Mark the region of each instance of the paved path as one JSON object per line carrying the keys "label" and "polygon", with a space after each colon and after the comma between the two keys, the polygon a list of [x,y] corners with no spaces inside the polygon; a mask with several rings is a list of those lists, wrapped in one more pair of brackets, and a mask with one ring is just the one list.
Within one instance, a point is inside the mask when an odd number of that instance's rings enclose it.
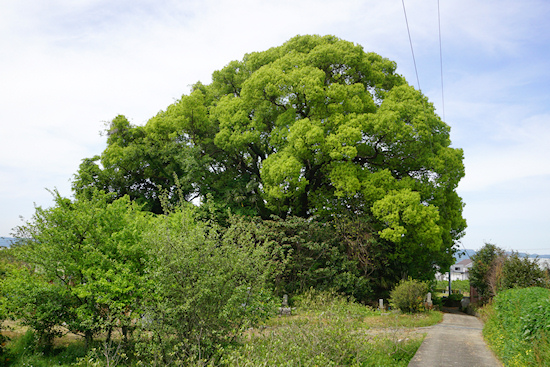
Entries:
{"label": "paved path", "polygon": [[502,365],[489,349],[483,339],[482,334],[483,324],[478,318],[464,314],[450,313],[444,313],[443,320],[440,324],[434,326],[425,328],[428,333],[422,344],[407,367],[441,367],[445,366],[466,367],[501,367]]}

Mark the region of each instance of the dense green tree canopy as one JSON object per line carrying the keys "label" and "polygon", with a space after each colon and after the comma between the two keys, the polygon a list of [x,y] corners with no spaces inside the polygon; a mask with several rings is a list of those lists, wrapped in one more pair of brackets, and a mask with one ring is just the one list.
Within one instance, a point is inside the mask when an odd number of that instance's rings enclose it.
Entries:
{"label": "dense green tree canopy", "polygon": [[149,120],[145,126],[132,126],[124,116],[115,117],[108,129],[108,146],[101,155],[84,161],[74,181],[75,192],[84,196],[91,186],[131,197],[146,204],[151,211],[160,212],[160,192],[173,193],[177,187],[185,198],[212,196],[217,203],[235,212],[267,218],[271,215],[308,217],[315,216],[328,220],[352,213],[361,218],[381,241],[391,245],[392,261],[418,265],[419,274],[435,263],[445,264],[452,261],[452,246],[463,234],[466,222],[462,217],[462,201],[455,190],[464,173],[462,149],[451,148],[450,128],[437,116],[431,103],[395,72],[397,64],[374,53],[365,52],[361,46],[330,36],[297,36],[281,46],[245,55],[241,61],[233,61],[212,75],[212,84],[197,83],[191,92]]}

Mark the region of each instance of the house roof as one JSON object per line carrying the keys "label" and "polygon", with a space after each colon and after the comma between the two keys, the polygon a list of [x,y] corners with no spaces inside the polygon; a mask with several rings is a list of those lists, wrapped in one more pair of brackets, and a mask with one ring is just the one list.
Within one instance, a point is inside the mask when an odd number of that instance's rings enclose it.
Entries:
{"label": "house roof", "polygon": [[469,258],[467,259],[465,259],[455,264],[456,265],[461,265],[466,266],[472,263],[473,261]]}

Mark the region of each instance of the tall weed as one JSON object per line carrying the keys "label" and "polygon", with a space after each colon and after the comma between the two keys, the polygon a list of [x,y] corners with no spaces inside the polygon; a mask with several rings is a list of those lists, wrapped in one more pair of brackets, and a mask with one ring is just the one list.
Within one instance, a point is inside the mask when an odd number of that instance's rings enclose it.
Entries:
{"label": "tall weed", "polygon": [[266,328],[250,335],[242,341],[242,345],[226,351],[221,363],[230,366],[406,366],[420,345],[423,337],[408,338],[394,332],[371,332],[369,324],[364,320],[381,314],[371,308],[354,302],[332,292],[322,292],[310,291],[293,300],[297,308],[294,316],[288,318],[284,317],[271,320]]}
{"label": "tall weed", "polygon": [[420,345],[423,338],[407,340],[393,340],[391,335],[387,336],[374,336],[347,323],[334,321],[329,323],[317,322],[310,322],[306,324],[294,323],[267,332],[262,335],[251,338],[242,348],[233,350],[223,358],[223,362],[230,366],[378,366],[406,366]]}
{"label": "tall weed", "polygon": [[42,350],[37,342],[37,335],[33,330],[29,330],[19,337],[12,340],[6,345],[7,360],[5,365],[10,367],[29,366],[38,366],[42,367],[57,366],[71,366],[81,358],[86,355],[86,349],[84,343],[78,342],[73,342],[67,346],[55,347],[46,351]]}
{"label": "tall weed", "polygon": [[326,317],[331,316],[335,317],[340,316],[359,318],[370,316],[377,314],[375,310],[369,307],[356,302],[353,297],[349,297],[338,293],[334,291],[317,291],[311,288],[310,290],[294,298],[293,301],[298,308],[298,312],[302,314],[319,313],[323,313]]}

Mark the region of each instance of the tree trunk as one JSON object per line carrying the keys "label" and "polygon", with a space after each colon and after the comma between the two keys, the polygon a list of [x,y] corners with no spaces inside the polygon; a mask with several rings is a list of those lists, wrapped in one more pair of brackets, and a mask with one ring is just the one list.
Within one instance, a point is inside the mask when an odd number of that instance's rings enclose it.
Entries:
{"label": "tree trunk", "polygon": [[93,340],[93,332],[90,330],[86,330],[85,333],[85,349],[87,350],[91,347]]}

